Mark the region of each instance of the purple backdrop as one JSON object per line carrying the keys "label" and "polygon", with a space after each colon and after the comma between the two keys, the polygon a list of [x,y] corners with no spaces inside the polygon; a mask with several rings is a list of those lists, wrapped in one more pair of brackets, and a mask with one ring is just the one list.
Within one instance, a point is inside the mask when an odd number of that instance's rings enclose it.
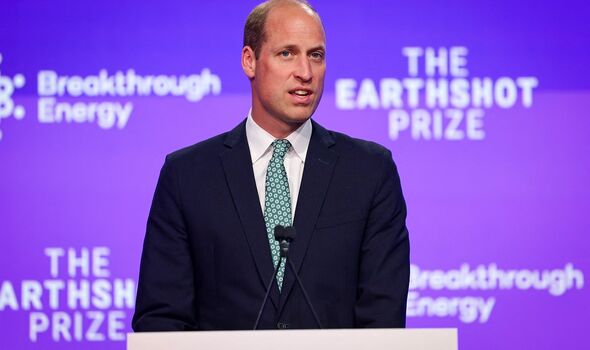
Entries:
{"label": "purple backdrop", "polygon": [[[408,205],[413,267],[408,310],[408,327],[458,327],[461,349],[580,348],[589,320],[590,295],[583,280],[590,267],[588,255],[590,220],[589,158],[590,60],[590,4],[586,1],[459,1],[450,2],[316,1],[328,35],[328,70],[323,100],[313,118],[325,126],[390,147],[398,166]],[[129,331],[145,222],[159,170],[167,153],[230,129],[245,117],[249,107],[249,87],[239,65],[242,26],[255,1],[233,3],[181,1],[156,3],[107,1],[90,3],[59,0],[46,3],[35,1],[9,1],[0,5],[0,349],[124,349],[124,334]]]}

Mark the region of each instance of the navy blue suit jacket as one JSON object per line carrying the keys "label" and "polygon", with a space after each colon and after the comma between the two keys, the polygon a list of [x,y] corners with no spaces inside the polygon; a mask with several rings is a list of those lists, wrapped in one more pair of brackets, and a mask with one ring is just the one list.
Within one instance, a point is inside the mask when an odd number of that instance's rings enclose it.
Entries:
{"label": "navy blue suit jacket", "polygon": [[[272,276],[273,266],[243,122],[231,131],[170,154],[163,165],[149,216],[142,256],[133,329],[137,331],[252,329],[268,282]],[[294,221],[297,237],[291,245],[290,256],[325,328],[378,327],[404,327],[409,277],[409,241],[405,223],[406,209],[396,168],[389,151],[381,146],[327,130],[313,121],[313,130],[306,159]],[[260,328],[276,328],[279,323],[290,328],[313,328],[317,326],[291,271],[287,269],[281,293],[274,283],[269,302],[262,315]]]}

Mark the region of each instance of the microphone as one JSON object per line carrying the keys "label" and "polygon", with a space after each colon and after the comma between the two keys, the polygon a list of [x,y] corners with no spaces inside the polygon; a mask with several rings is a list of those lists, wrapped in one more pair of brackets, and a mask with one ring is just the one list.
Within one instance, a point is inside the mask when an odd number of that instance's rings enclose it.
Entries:
{"label": "microphone", "polygon": [[290,243],[294,240],[296,236],[296,232],[294,227],[290,226],[286,227],[280,226],[282,225],[277,225],[274,230],[275,234],[275,240],[279,241],[280,253],[281,258],[287,258],[289,250]]}
{"label": "microphone", "polygon": [[289,267],[291,271],[294,275],[298,284],[301,289],[307,304],[311,311],[317,324],[319,329],[323,328],[315,310],[312,304],[300,278],[292,262],[288,256],[290,243],[296,238],[296,231],[293,226],[283,227],[278,224],[275,228],[275,238],[279,243],[280,246],[281,262],[283,257],[286,259],[286,263]]}
{"label": "microphone", "polygon": [[291,226],[285,227],[278,225],[274,228],[275,238],[279,242],[280,250],[280,257],[279,262],[275,268],[273,275],[266,289],[266,293],[259,311],[253,330],[257,330],[261,316],[268,299],[273,282],[275,282],[278,271],[282,263],[284,257],[291,271],[296,278],[296,280],[301,289],[307,304],[309,307],[320,330],[323,328],[315,310],[292,262],[288,257],[290,244],[296,237],[296,232],[295,228]]}
{"label": "microphone", "polygon": [[[253,330],[257,330],[264,308],[267,303],[268,299],[272,286],[273,282],[275,282],[280,267],[283,261],[283,257],[285,257],[288,252],[289,246],[290,241],[293,239],[295,234],[293,228],[293,234],[292,238],[288,232],[282,241],[277,238],[277,231],[282,232],[286,229],[282,225],[277,225],[274,230],[275,232],[275,239],[279,240],[280,244],[280,251],[281,257],[279,261],[274,270],[273,275],[266,288],[266,292],[262,303],[260,308],[254,325]],[[291,238],[287,241],[287,236]],[[283,235],[280,236],[283,237]]]}

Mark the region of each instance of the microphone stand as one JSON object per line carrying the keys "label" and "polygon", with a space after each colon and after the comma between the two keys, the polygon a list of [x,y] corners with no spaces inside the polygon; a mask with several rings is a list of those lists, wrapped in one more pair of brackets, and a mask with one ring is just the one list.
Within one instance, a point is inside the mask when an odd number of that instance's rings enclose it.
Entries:
{"label": "microphone stand", "polygon": [[297,282],[301,289],[305,299],[312,313],[317,324],[319,329],[323,329],[322,325],[320,321],[305,289],[301,281],[299,276],[296,271],[294,266],[291,260],[287,257],[287,261],[288,265],[295,276]]}
{"label": "microphone stand", "polygon": [[262,314],[265,306],[268,300],[269,295],[272,287],[273,282],[276,280],[276,277],[283,260],[282,257],[279,260],[279,261],[274,270],[273,275],[267,286],[265,295],[261,306],[258,313],[254,326],[253,330],[257,330],[260,320]]}
{"label": "microphone stand", "polygon": [[299,276],[292,262],[288,257],[290,242],[296,237],[295,229],[292,227],[285,227],[277,225],[274,230],[275,234],[275,239],[279,241],[280,249],[280,258],[278,263],[274,270],[273,275],[267,286],[265,295],[261,306],[259,310],[253,330],[257,330],[264,308],[267,303],[270,292],[277,275],[284,258],[286,266],[287,264],[294,275],[298,284],[301,289],[306,302],[312,313],[319,329],[323,328],[318,316],[314,308]]}
{"label": "microphone stand", "polygon": [[283,257],[285,258],[287,264],[294,275],[298,284],[301,289],[306,302],[312,313],[317,324],[319,329],[323,328],[318,316],[303,285],[299,276],[292,261],[288,257],[290,243],[296,236],[294,227],[276,227],[275,230],[275,236],[278,241],[279,239],[280,248],[281,262]]}

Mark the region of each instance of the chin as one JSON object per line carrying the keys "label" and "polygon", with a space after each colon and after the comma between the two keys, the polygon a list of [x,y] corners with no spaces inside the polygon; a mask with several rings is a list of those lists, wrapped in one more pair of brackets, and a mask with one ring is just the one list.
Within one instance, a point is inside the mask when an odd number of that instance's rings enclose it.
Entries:
{"label": "chin", "polygon": [[289,121],[295,123],[299,123],[299,124],[304,122],[311,118],[315,110],[315,108],[311,109],[311,108],[298,107],[293,111],[288,111],[291,113],[286,113],[285,116],[285,121]]}
{"label": "chin", "polygon": [[296,114],[286,115],[283,119],[284,121],[290,124],[301,124],[305,122],[312,117],[310,113],[298,113],[300,114]]}

